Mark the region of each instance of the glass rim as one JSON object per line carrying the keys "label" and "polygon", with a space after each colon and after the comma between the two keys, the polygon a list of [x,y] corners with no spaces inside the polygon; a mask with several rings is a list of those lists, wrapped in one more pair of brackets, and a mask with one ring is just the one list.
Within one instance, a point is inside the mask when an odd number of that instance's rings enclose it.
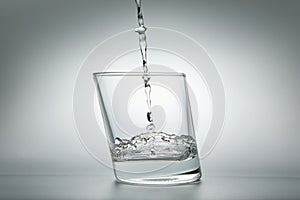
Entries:
{"label": "glass rim", "polygon": [[[144,74],[144,72],[119,72],[115,71],[117,72],[97,72],[93,73],[93,76],[96,77],[101,76],[99,77],[106,76],[143,76]],[[150,76],[181,76],[186,77],[186,75],[185,73],[177,72],[148,72],[147,75]]]}

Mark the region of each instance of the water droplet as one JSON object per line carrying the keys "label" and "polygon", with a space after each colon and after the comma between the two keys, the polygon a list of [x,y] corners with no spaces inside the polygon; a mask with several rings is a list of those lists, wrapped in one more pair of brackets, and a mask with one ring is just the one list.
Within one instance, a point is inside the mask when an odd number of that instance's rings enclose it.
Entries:
{"label": "water droplet", "polygon": [[151,112],[147,112],[147,119],[150,123],[151,122],[153,121],[152,117],[152,113]]}
{"label": "water droplet", "polygon": [[176,135],[175,134],[171,134],[170,137],[171,139],[175,139],[176,137]]}
{"label": "water droplet", "polygon": [[124,139],[123,138],[122,143],[127,144],[131,143],[130,142],[130,140],[126,139]]}
{"label": "water droplet", "polygon": [[144,32],[148,29],[146,27],[142,25],[142,26],[135,28],[135,32],[140,33],[138,34],[146,33]]}
{"label": "water droplet", "polygon": [[150,132],[154,132],[155,128],[156,128],[154,124],[152,123],[150,123],[146,128],[146,130]]}
{"label": "water droplet", "polygon": [[115,144],[117,145],[119,145],[123,142],[122,141],[120,138],[116,137],[115,140]]}

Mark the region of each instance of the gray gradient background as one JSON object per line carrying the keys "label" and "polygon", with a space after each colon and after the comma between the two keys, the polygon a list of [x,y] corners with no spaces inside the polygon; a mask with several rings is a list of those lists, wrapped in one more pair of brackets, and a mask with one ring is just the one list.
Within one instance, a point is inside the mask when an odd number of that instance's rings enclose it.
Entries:
{"label": "gray gradient background", "polygon": [[[300,177],[300,135],[299,131],[300,71],[300,38],[300,1],[235,1],[221,0],[203,1],[163,0],[157,1],[143,0],[143,9],[146,25],[170,28],[183,32],[192,37],[204,46],[215,63],[224,82],[227,104],[227,115],[222,138],[211,155],[202,162],[204,175],[227,175]],[[136,12],[133,0],[108,1],[62,1],[58,0],[44,1],[31,1],[0,0],[0,174],[112,174],[111,170],[98,163],[87,154],[81,145],[74,128],[72,109],[72,94],[76,75],[83,60],[94,46],[113,34],[136,27]]]}

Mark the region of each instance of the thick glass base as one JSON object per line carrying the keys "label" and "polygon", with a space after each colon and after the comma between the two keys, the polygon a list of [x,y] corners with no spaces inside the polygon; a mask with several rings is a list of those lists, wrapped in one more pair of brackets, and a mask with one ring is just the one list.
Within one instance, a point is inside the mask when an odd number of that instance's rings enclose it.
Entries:
{"label": "thick glass base", "polygon": [[201,171],[198,157],[193,158],[182,161],[171,161],[167,160],[161,161],[162,160],[156,161],[148,161],[150,160],[144,161],[114,162],[115,171],[115,176],[118,182],[125,183],[133,184],[154,185],[174,185],[192,183],[196,183],[200,182],[201,175]]}
{"label": "thick glass base", "polygon": [[133,184],[138,185],[174,185],[200,183],[201,173],[198,173],[194,174],[178,175],[163,177],[151,178],[131,179],[121,179],[117,178],[117,181],[121,183]]}

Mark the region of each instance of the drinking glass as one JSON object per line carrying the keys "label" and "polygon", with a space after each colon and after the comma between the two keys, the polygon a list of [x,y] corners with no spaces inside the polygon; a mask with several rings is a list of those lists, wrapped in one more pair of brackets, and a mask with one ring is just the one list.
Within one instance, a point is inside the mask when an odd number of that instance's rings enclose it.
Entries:
{"label": "drinking glass", "polygon": [[185,73],[167,72],[155,72],[147,74],[151,88],[150,94],[152,118],[156,129],[150,130],[146,128],[149,124],[147,117],[148,109],[143,77],[145,74],[141,72],[101,72],[93,74],[94,79],[98,96],[98,99],[113,164],[113,170],[117,181],[134,184],[165,184],[169,185],[195,182],[199,182],[201,175],[201,171],[189,99],[186,77]]}

